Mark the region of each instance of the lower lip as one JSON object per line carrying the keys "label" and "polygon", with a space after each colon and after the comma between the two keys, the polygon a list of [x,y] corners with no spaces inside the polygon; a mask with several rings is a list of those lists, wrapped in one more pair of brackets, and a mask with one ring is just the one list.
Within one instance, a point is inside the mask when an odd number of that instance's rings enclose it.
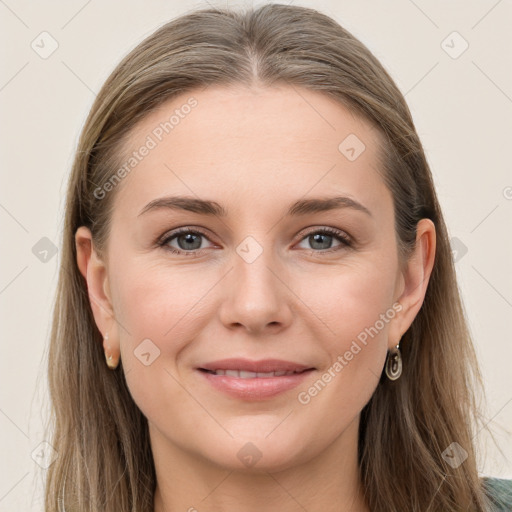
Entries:
{"label": "lower lip", "polygon": [[296,387],[307,378],[311,374],[313,370],[307,370],[303,372],[292,375],[273,377],[251,378],[245,379],[237,377],[222,375],[217,375],[199,370],[196,370],[216,389],[234,397],[246,400],[260,400],[273,397]]}

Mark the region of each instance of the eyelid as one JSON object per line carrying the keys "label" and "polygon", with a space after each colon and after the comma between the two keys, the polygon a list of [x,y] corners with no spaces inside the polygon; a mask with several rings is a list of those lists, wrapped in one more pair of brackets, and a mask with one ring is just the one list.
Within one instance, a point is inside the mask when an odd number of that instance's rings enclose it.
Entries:
{"label": "eyelid", "polygon": [[[205,231],[200,228],[192,226],[184,226],[170,231],[168,231],[161,236],[156,239],[156,245],[165,249],[168,242],[181,234],[186,233],[193,233],[201,235],[212,243],[213,243],[208,235]],[[183,252],[190,253],[197,252],[198,250],[193,251],[181,251]]]}
{"label": "eyelid", "polygon": [[342,239],[348,243],[354,243],[353,238],[345,231],[341,229],[328,226],[312,226],[314,227],[309,227],[299,233],[299,241],[301,241],[307,236],[317,233],[326,233],[338,237]]}
{"label": "eyelid", "polygon": [[166,232],[162,235],[157,238],[157,243],[164,242],[173,237],[182,233],[190,233],[188,232],[196,233],[196,232],[203,235],[208,238],[208,234],[200,228],[193,226],[181,226],[183,227],[176,228]]}
{"label": "eyelid", "polygon": [[354,249],[355,244],[355,240],[347,233],[343,230],[327,226],[315,226],[311,228],[306,228],[307,232],[302,231],[299,235],[299,241],[296,243],[300,243],[313,234],[326,234],[339,241],[339,245],[326,249],[319,250],[309,249],[304,249],[316,255],[325,256],[344,250]]}

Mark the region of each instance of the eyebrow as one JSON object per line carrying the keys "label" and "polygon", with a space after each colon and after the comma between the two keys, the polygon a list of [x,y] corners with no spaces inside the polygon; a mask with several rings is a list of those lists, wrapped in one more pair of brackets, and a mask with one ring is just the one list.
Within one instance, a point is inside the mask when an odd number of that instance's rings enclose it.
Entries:
{"label": "eyebrow", "polygon": [[[227,216],[227,210],[215,201],[192,198],[184,196],[169,196],[155,199],[146,205],[137,216],[140,216],[148,212],[160,209],[183,210],[203,215],[225,217]],[[288,216],[297,216],[345,208],[350,208],[364,213],[371,217],[371,213],[365,206],[351,198],[343,196],[335,196],[337,197],[301,199],[292,204],[285,215]]]}

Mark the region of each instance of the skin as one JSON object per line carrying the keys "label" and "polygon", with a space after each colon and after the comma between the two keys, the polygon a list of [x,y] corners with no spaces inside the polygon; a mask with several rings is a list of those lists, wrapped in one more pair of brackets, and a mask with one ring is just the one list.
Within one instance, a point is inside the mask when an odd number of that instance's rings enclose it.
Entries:
{"label": "skin", "polygon": [[[193,95],[199,103],[117,186],[110,237],[102,260],[97,253],[88,228],[80,227],[76,232],[77,264],[86,279],[95,320],[101,333],[109,333],[108,348],[115,361],[121,358],[130,393],[148,420],[157,477],[155,512],[194,511],[240,511],[280,510],[290,512],[303,508],[311,512],[330,510],[368,512],[358,472],[357,443],[360,412],[375,391],[389,349],[396,346],[422,305],[434,260],[436,231],[431,220],[421,219],[417,231],[417,248],[404,269],[399,264],[395,234],[392,197],[377,171],[377,151],[381,137],[375,128],[323,94],[298,88],[210,87],[172,99],[144,118],[131,134],[126,154],[140,147],[154,128]],[[230,397],[212,388],[194,368],[203,363],[228,357],[277,358],[303,363],[316,368],[299,387],[263,401],[249,401]],[[351,345],[365,328],[373,325],[395,303],[402,307],[384,326],[307,405],[298,402],[298,393],[311,387]],[[138,215],[151,200],[168,195],[182,195],[216,201],[229,211],[225,218],[163,208]],[[284,212],[297,199],[345,195],[369,208],[371,216],[350,207],[288,218]],[[179,227],[201,228],[207,234],[192,248],[199,256],[173,254],[154,243],[157,238]],[[349,134],[356,134],[367,148],[352,162],[337,147]],[[237,253],[236,248],[250,234],[264,251],[250,264]],[[161,353],[148,367],[133,354],[142,340],[149,338]],[[339,229],[354,241],[349,248],[333,237],[316,243],[310,236],[325,227]],[[236,454],[250,441],[262,455],[254,466],[244,465]],[[188,250],[183,236],[166,242],[174,249]]]}

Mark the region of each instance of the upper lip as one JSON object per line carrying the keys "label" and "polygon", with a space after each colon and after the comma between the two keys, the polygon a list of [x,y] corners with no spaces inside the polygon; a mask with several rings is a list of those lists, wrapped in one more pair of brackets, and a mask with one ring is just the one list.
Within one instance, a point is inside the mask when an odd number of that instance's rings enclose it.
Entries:
{"label": "upper lip", "polygon": [[289,372],[292,371],[298,372],[310,369],[313,369],[313,367],[295,362],[275,359],[267,359],[258,361],[240,358],[232,358],[215,361],[201,365],[199,369],[214,371],[219,370],[234,370],[247,371],[257,373],[263,373],[285,371]]}

